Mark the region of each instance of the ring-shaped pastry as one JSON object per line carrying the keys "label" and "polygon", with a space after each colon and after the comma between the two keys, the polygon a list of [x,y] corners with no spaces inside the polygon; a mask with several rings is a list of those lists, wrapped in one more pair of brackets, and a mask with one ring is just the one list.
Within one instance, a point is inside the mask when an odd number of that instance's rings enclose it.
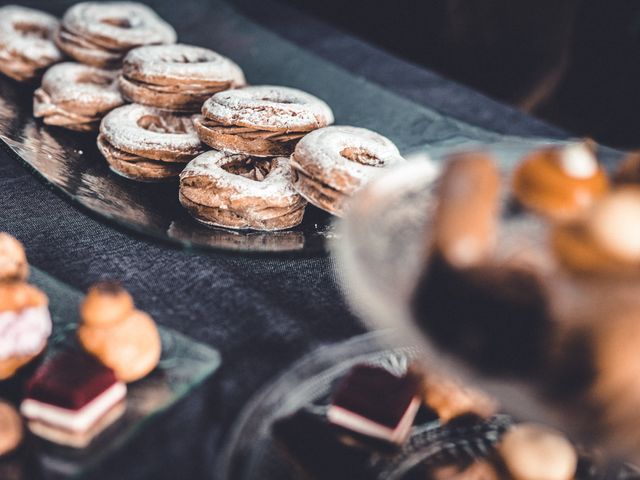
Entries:
{"label": "ring-shaped pastry", "polygon": [[10,5],[11,6],[0,7],[0,72],[18,81],[28,81],[38,76],[51,65],[62,60],[62,54],[55,44],[53,40],[59,25],[58,19],[49,14],[28,8]]}
{"label": "ring-shaped pastry", "polygon": [[216,149],[233,153],[241,153],[256,156],[289,156],[297,143],[306,133],[333,123],[334,119],[332,111],[326,103],[312,95],[293,88],[272,86],[250,86],[218,93],[205,102],[202,108],[202,116],[195,119],[195,125],[201,140]]}
{"label": "ring-shaped pastry", "polygon": [[384,168],[404,161],[395,145],[387,138],[375,132],[362,128],[346,126],[332,126],[313,131],[304,137],[297,145],[291,159],[294,186],[299,193],[314,205],[335,215],[343,215],[348,199]]}
{"label": "ring-shaped pastry", "polygon": [[239,66],[229,59],[208,49],[189,45],[177,44],[173,45],[159,45],[140,47],[129,52],[124,60],[120,85],[124,96],[132,102],[172,111],[191,112],[198,112],[206,99],[218,92],[242,86],[246,83],[243,73]]}
{"label": "ring-shaped pastry", "polygon": [[216,151],[210,151],[201,155],[188,164],[180,176],[180,201],[193,217],[201,223],[235,229],[280,230],[296,226],[302,221],[306,202],[291,186],[291,171],[288,157],[262,158]]}
{"label": "ring-shaped pastry", "polygon": [[114,172],[131,179],[143,181],[156,181],[178,176],[186,163],[205,150],[194,130],[191,116],[177,115],[142,105],[130,104],[113,110],[101,121],[98,147]]}
{"label": "ring-shaped pastry", "polygon": [[118,88],[116,72],[71,62],[65,62],[52,67],[43,75],[42,85],[34,92],[34,117],[43,118],[44,123],[79,131],[97,130],[102,117],[115,108],[123,105],[124,101]]}
{"label": "ring-shaped pastry", "polygon": [[62,24],[56,36],[56,42],[59,48],[79,62],[105,68],[113,68],[118,66],[128,51],[139,46],[146,45],[175,43],[177,37],[174,29],[147,6],[139,3],[115,1],[117,2],[81,2],[69,8],[62,19]]}

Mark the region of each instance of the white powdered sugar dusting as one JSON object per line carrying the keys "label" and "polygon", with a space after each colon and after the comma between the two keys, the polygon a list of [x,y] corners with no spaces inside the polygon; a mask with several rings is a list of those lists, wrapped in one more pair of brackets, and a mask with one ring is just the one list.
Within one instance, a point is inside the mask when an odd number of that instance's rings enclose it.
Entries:
{"label": "white powdered sugar dusting", "polygon": [[63,27],[77,35],[88,37],[97,44],[107,47],[119,46],[125,49],[141,45],[173,43],[178,39],[175,30],[149,7],[140,3],[114,1],[116,2],[84,2],[76,4],[67,10],[63,18]]}
{"label": "white powdered sugar dusting", "polygon": [[257,198],[278,198],[298,196],[291,182],[291,170],[289,159],[285,157],[277,157],[273,159],[271,169],[262,181],[258,181],[226,171],[222,166],[235,161],[244,161],[250,159],[250,155],[232,154],[214,150],[204,153],[193,159],[185,168],[180,175],[180,180],[197,176],[206,176],[213,180],[219,189],[230,189],[236,192],[238,198],[248,197]]}
{"label": "white powdered sugar dusting", "polygon": [[0,7],[0,61],[10,61],[12,56],[20,56],[42,67],[61,60],[62,54],[53,42],[53,37],[59,25],[58,20],[53,16],[43,12],[24,7],[9,5],[11,6]]}
{"label": "white powdered sugar dusting", "polygon": [[129,68],[134,68],[144,76],[171,78],[182,80],[196,80],[229,82],[237,86],[246,84],[244,75],[240,67],[231,60],[211,50],[200,47],[182,44],[173,45],[157,45],[140,47],[130,51],[124,59],[123,72],[126,77]]}
{"label": "white powdered sugar dusting", "polygon": [[576,143],[564,147],[560,153],[560,163],[563,170],[566,174],[574,178],[584,179],[592,177],[598,172],[599,166],[596,158],[587,145],[583,143]]}
{"label": "white powdered sugar dusting", "polygon": [[52,331],[52,323],[47,306],[29,308],[19,311],[14,311],[0,312],[0,361],[15,356],[24,356],[37,354]]}
{"label": "white powdered sugar dusting", "polygon": [[217,93],[207,100],[203,106],[202,112],[205,117],[229,125],[239,125],[268,130],[303,131],[328,125],[334,122],[332,110],[325,102],[310,94],[294,88],[278,86],[250,86],[242,88]]}
{"label": "white powdered sugar dusting", "polygon": [[171,150],[176,151],[199,149],[201,145],[200,141],[191,122],[184,122],[187,132],[171,133],[157,132],[141,127],[139,121],[145,116],[162,118],[172,117],[173,115],[157,109],[137,104],[130,104],[115,109],[105,116],[101,122],[100,131],[112,145],[123,150],[133,152],[143,149]]}
{"label": "white powdered sugar dusting", "polygon": [[124,103],[117,84],[118,72],[72,62],[65,62],[53,66],[43,75],[42,87],[49,95],[54,103],[72,102],[76,104],[95,105],[100,105],[104,106],[103,110],[108,110]]}
{"label": "white powdered sugar dusting", "polygon": [[[375,132],[363,128],[347,126],[330,126],[312,132],[303,137],[297,145],[293,156],[297,164],[305,171],[322,172],[323,181],[330,182],[332,178],[338,180],[346,178],[350,184],[353,179],[358,179],[361,185],[367,182],[374,176],[378,174],[381,168],[400,163],[405,161],[396,146],[387,138]],[[343,153],[346,149],[364,152],[376,159],[376,166],[361,163],[345,157]]]}

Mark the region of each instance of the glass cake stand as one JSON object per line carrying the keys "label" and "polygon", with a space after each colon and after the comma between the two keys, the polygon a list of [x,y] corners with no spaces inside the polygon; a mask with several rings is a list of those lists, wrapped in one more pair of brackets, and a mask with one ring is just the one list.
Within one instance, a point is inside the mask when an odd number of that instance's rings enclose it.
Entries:
{"label": "glass cake stand", "polygon": [[[468,362],[437,344],[419,329],[410,308],[411,298],[423,268],[428,243],[429,223],[435,205],[433,192],[437,181],[437,174],[432,165],[422,162],[410,162],[386,172],[375,180],[355,198],[345,219],[336,225],[337,235],[331,245],[338,277],[348,301],[370,329],[394,328],[403,340],[418,344],[422,361],[428,366],[458,378],[465,383],[476,386],[499,399],[505,410],[522,420],[540,421],[570,433],[575,438],[607,446],[615,433],[600,429],[579,401],[559,402],[549,396],[549,385],[539,380],[525,380],[518,377],[496,375]],[[547,252],[540,244],[547,241],[542,222],[533,215],[528,215],[513,209],[505,208],[505,216],[498,240],[498,257],[503,258],[532,251]],[[504,176],[507,181],[512,166],[536,145],[517,142],[497,142],[480,146],[497,157]],[[442,150],[432,156],[439,161],[448,151]]]}

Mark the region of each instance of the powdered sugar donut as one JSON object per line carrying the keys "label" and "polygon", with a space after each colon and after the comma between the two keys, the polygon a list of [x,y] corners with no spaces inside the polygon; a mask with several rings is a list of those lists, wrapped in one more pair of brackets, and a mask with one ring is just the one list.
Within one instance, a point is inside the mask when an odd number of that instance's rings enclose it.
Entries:
{"label": "powdered sugar donut", "polygon": [[205,150],[195,132],[191,116],[177,115],[141,105],[132,104],[120,107],[109,113],[101,122],[98,143],[99,149],[115,172],[132,179],[146,181],[160,180],[177,176],[188,161]]}
{"label": "powdered sugar donut", "polygon": [[134,49],[125,56],[120,84],[124,95],[133,102],[173,111],[197,112],[205,100],[217,92],[242,86],[246,83],[242,69],[231,60],[208,49],[189,45],[177,44],[173,45],[147,46]]}
{"label": "powdered sugar donut", "polygon": [[213,148],[234,153],[242,153],[258,156],[285,156],[291,154],[296,143],[308,132],[333,123],[334,119],[332,111],[326,103],[312,95],[293,88],[273,86],[251,86],[217,93],[205,102],[202,108],[202,117],[198,117],[195,121],[196,128],[201,139]]}
{"label": "powdered sugar donut", "polygon": [[66,62],[51,67],[44,75],[41,87],[34,92],[34,116],[41,117],[46,124],[60,126],[74,130],[85,131],[97,129],[101,118],[111,110],[125,103],[119,91],[117,81],[117,72],[97,68],[77,63]]}
{"label": "powdered sugar donut", "polygon": [[342,215],[349,198],[355,193],[383,168],[404,161],[395,145],[386,137],[366,129],[347,126],[333,126],[320,129],[306,135],[297,145],[291,159],[294,186],[298,192],[313,204],[333,214]]}
{"label": "powdered sugar donut", "polygon": [[202,223],[236,229],[280,230],[292,227],[300,223],[304,214],[306,202],[292,187],[289,161],[286,157],[261,158],[215,151],[209,151],[199,156],[189,163],[180,176],[180,201],[193,217]]}
{"label": "powdered sugar donut", "polygon": [[118,66],[125,54],[131,49],[141,45],[168,44],[176,42],[176,31],[151,9],[145,5],[133,2],[82,2],[71,7],[64,15],[61,28],[56,38],[57,45],[70,56],[83,63],[106,68]]}
{"label": "powdered sugar donut", "polygon": [[49,14],[28,8],[10,5],[11,6],[0,7],[0,72],[18,81],[24,81],[32,79],[40,75],[43,70],[62,59],[62,54],[56,46],[53,39],[59,24],[58,20]]}

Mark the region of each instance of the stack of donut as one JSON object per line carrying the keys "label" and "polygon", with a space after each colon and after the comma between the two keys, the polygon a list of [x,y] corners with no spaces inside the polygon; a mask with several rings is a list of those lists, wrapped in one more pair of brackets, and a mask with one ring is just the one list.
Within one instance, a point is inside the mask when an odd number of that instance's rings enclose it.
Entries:
{"label": "stack of donut", "polygon": [[[99,131],[97,146],[113,172],[135,181],[152,182],[180,177],[179,202],[201,223],[235,229],[280,230],[294,227],[302,221],[307,202],[336,215],[343,215],[348,199],[381,168],[403,160],[392,141],[363,128],[330,126],[335,119],[329,105],[312,95],[293,88],[278,86],[247,86],[242,69],[231,60],[206,48],[176,43],[176,31],[147,6],[133,2],[82,2],[71,7],[59,22],[53,17],[33,10],[8,6],[0,9],[0,71],[17,80],[36,79],[47,69],[34,96],[34,115],[47,124],[78,131]],[[56,64],[66,56],[71,60]]]}

